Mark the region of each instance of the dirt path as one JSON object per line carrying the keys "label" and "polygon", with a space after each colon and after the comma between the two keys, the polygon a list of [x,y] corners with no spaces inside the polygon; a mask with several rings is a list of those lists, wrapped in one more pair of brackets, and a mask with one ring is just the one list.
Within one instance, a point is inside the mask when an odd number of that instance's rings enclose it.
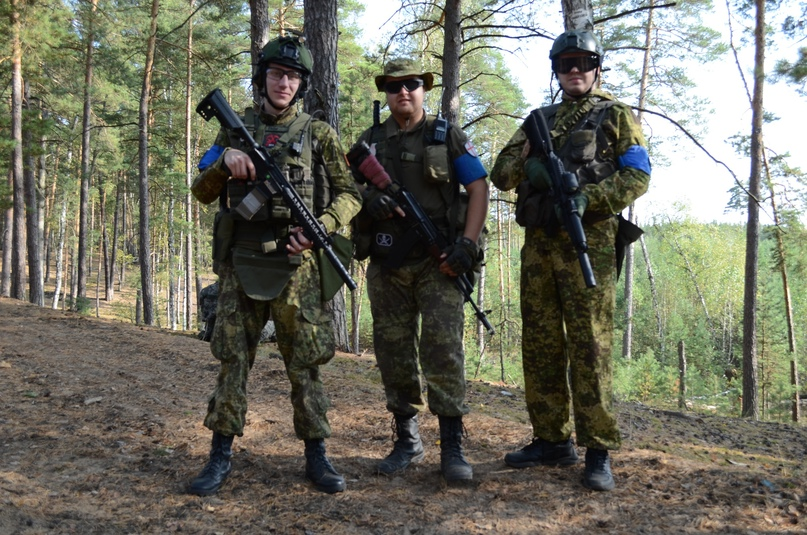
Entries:
{"label": "dirt path", "polygon": [[657,411],[638,405],[619,406],[625,447],[613,457],[617,490],[598,494],[580,486],[582,467],[512,470],[503,465],[503,454],[526,443],[530,434],[520,391],[484,383],[470,383],[467,452],[476,472],[472,488],[446,488],[440,477],[437,421],[431,414],[421,417],[427,451],[425,462],[393,479],[373,475],[374,463],[390,449],[390,420],[383,407],[383,394],[372,358],[340,354],[325,370],[326,387],[332,399],[331,422],[335,434],[328,442],[329,457],[348,480],[348,491],[334,496],[319,494],[303,480],[302,444],[293,436],[287,379],[273,346],[266,343],[250,378],[250,408],[245,436],[235,441],[234,472],[218,496],[203,499],[184,493],[185,486],[205,462],[210,434],[201,424],[218,367],[205,343],[188,336],[44,309],[0,297],[0,534],[74,533],[311,534],[444,534],[807,533],[807,477],[803,463],[807,449],[807,431],[804,427]]}

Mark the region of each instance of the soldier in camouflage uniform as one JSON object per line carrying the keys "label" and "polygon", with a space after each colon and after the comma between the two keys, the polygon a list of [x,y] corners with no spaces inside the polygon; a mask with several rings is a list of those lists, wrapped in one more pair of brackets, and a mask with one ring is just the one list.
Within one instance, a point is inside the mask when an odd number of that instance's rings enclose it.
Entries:
{"label": "soldier in camouflage uniform", "polygon": [[[578,445],[586,447],[584,484],[594,490],[611,490],[614,486],[608,451],[620,448],[620,433],[612,408],[612,344],[617,272],[615,246],[619,224],[616,215],[648,190],[650,165],[643,134],[630,108],[594,86],[601,71],[602,47],[590,31],[566,31],[556,39],[550,53],[551,65],[563,91],[561,104],[543,109],[550,126],[553,146],[567,171],[575,172],[582,187],[573,199],[581,216],[588,243],[588,252],[597,287],[586,288],[572,240],[558,221],[551,194],[552,185],[542,158],[531,154],[524,128],[519,128],[497,158],[490,179],[500,190],[518,189],[517,220],[526,227],[521,270],[522,353],[527,407],[535,436],[529,445],[504,457],[507,465],[518,468],[540,465],[570,465],[579,461],[570,437],[574,428]],[[570,416],[570,404],[573,408],[574,424]]]}
{"label": "soldier in camouflage uniform", "polygon": [[[277,341],[291,386],[295,434],[305,442],[306,476],[318,490],[329,493],[344,491],[346,482],[326,458],[324,440],[332,434],[326,414],[329,403],[321,382],[319,367],[330,361],[335,353],[331,313],[321,289],[320,270],[315,252],[279,196],[272,196],[249,221],[241,217],[234,209],[256,184],[255,168],[235,135],[223,130],[199,165],[201,171],[192,185],[193,194],[201,203],[221,202],[214,229],[214,263],[220,280],[217,319],[211,342],[211,352],[221,363],[216,389],[212,394],[204,424],[214,432],[209,462],[189,488],[197,496],[216,493],[230,472],[233,437],[243,435],[247,407],[246,390],[247,376],[254,362],[262,330],[271,314],[277,330]],[[295,104],[305,92],[313,66],[312,55],[299,37],[281,37],[266,44],[253,79],[262,94],[262,107],[246,116],[244,123],[255,130],[254,139],[265,146],[328,234],[346,226],[361,207],[361,199],[349,172],[338,136],[330,126],[298,110]]]}
{"label": "soldier in camouflage uniform", "polygon": [[[364,205],[360,218],[367,218],[363,236],[368,239],[369,250],[356,252],[359,257],[370,255],[367,280],[373,323],[374,348],[385,389],[387,409],[394,415],[396,437],[392,452],[376,466],[381,474],[393,474],[424,458],[424,451],[418,428],[417,413],[426,408],[420,377],[421,370],[428,389],[428,409],[439,418],[441,441],[441,471],[448,484],[472,481],[472,467],[464,457],[461,444],[463,431],[462,418],[469,410],[465,402],[465,373],[462,341],[464,321],[463,300],[453,277],[473,270],[479,258],[478,242],[487,216],[489,190],[485,170],[466,135],[458,126],[441,122],[447,131],[444,139],[435,135],[437,122],[434,117],[428,117],[423,108],[424,94],[433,86],[433,74],[421,71],[413,60],[397,59],[387,63],[382,74],[375,78],[377,90],[384,91],[391,114],[384,122],[365,131],[357,141],[370,144],[373,161],[415,197],[450,244],[439,259],[431,257],[412,231],[400,206],[381,188],[370,185],[363,193]],[[459,214],[466,207],[467,218]]]}

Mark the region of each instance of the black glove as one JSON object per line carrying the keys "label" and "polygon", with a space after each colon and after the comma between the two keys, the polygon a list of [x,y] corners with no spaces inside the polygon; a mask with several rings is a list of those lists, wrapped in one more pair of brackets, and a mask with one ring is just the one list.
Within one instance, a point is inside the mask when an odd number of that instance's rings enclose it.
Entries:
{"label": "black glove", "polygon": [[370,197],[367,204],[367,212],[374,220],[378,221],[391,218],[395,212],[395,210],[399,205],[393,198],[380,192],[378,192]]}
{"label": "black glove", "polygon": [[478,257],[479,251],[477,244],[468,238],[463,236],[457,239],[455,244],[449,246],[443,251],[447,256],[445,260],[447,264],[456,275],[460,275],[466,273],[472,269]]}

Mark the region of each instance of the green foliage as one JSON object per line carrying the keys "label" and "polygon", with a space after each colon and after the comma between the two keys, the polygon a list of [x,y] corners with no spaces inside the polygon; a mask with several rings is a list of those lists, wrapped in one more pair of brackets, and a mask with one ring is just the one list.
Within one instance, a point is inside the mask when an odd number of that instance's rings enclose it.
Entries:
{"label": "green foliage", "polygon": [[614,367],[614,394],[617,399],[624,401],[639,401],[645,403],[655,399],[668,400],[677,395],[678,381],[678,371],[676,367],[660,363],[652,349],[648,349],[635,359],[627,361],[617,358]]}

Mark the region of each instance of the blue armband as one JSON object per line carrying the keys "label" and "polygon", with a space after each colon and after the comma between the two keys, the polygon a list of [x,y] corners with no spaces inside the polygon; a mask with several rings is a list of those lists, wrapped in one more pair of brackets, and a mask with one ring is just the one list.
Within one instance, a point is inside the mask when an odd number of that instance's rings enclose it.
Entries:
{"label": "blue armband", "polygon": [[631,167],[644,172],[649,176],[651,173],[651,166],[648,153],[645,147],[638,145],[634,145],[629,147],[627,151],[623,155],[618,158],[619,168]]}
{"label": "blue armband", "polygon": [[453,164],[457,179],[459,183],[465,186],[479,179],[487,176],[487,172],[477,155],[473,146],[469,140],[465,146],[467,151],[460,156],[454,159]]}
{"label": "blue armband", "polygon": [[218,145],[214,144],[205,154],[200,161],[198,165],[198,170],[202,171],[208,167],[216,161],[221,155],[224,151],[225,147]]}

